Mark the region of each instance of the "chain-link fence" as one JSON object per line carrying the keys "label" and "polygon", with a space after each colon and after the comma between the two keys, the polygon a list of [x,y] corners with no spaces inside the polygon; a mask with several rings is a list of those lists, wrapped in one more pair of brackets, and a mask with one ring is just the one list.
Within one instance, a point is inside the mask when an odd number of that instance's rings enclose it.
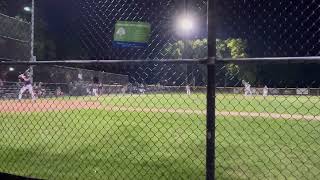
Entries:
{"label": "chain-link fence", "polygon": [[[236,79],[251,72],[245,68],[260,64],[249,61],[233,64],[234,65],[239,65],[239,71],[231,76],[217,71],[216,106],[216,179],[223,179],[303,179],[317,179],[320,172],[318,168],[317,161],[319,154],[317,150],[319,146],[317,139],[320,129],[318,128],[319,114],[319,89],[316,85],[317,80],[317,76],[314,76],[314,81],[308,85],[306,82],[296,82],[292,84],[291,80],[298,81],[297,79],[287,79],[287,74],[296,64],[285,64],[277,62],[267,63],[282,67],[276,79],[271,76],[263,81],[259,81],[254,79]],[[224,69],[231,64],[228,63],[224,63],[217,65]],[[303,68],[309,67],[310,63],[298,63]],[[261,67],[262,72],[269,67]],[[318,66],[318,63],[314,63],[313,66]]]}
{"label": "chain-link fence", "polygon": [[218,38],[228,39],[229,38],[239,38],[246,41],[249,47],[255,47],[253,48],[247,48],[248,56],[251,57],[278,57],[283,56],[288,57],[315,56],[319,56],[319,35],[317,26],[319,22],[318,17],[318,2],[312,0],[300,1],[286,1],[282,0],[276,1],[260,1],[256,0],[252,1],[246,0],[229,0],[225,1],[216,1],[217,5],[216,9],[218,18],[217,31]]}
{"label": "chain-link fence", "polygon": [[[195,61],[187,64],[182,63],[174,64],[170,62],[133,63],[136,67],[134,72],[127,72],[126,76],[129,81],[124,85],[122,78],[114,79],[117,85],[108,84],[80,86],[80,80],[76,83],[68,84],[58,83],[52,84],[35,82],[32,86],[32,92],[29,92],[28,84],[21,82],[19,85],[2,81],[0,91],[2,97],[0,101],[1,133],[1,160],[0,171],[30,177],[49,179],[138,179],[205,178],[205,114],[206,104],[204,74],[200,69],[204,66]],[[115,68],[125,64],[105,64],[104,69]],[[79,88],[84,88],[84,93],[72,95],[75,88],[79,93]],[[39,65],[34,68],[51,69],[46,65]],[[187,66],[193,69],[193,74],[186,71]],[[19,101],[19,93],[22,93],[21,89],[26,91]],[[17,69],[22,68],[16,65],[10,65],[9,67]],[[74,71],[74,68],[63,69],[68,74],[67,70]],[[108,77],[113,77],[104,72],[100,72]],[[97,71],[87,71],[94,75]],[[82,73],[84,69],[78,68]],[[30,94],[34,93],[35,97]]]}
{"label": "chain-link fence", "polygon": [[25,61],[30,59],[31,43],[30,45],[31,35],[30,13],[23,9],[24,5],[27,2],[21,1],[22,2],[14,1],[16,2],[5,0],[0,0],[0,20],[1,24],[0,33],[0,60],[11,61],[11,60],[20,61]]}
{"label": "chain-link fence", "polygon": [[[319,3],[313,0],[300,1],[216,0],[117,0],[69,0],[42,0],[35,2],[35,26],[35,53],[38,62],[22,62],[8,61],[0,63],[0,171],[16,175],[47,179],[317,179],[320,173],[318,148],[320,100],[318,29]],[[17,32],[26,32],[31,25],[22,21],[30,21],[30,13],[18,18],[17,8],[30,10],[31,1],[20,3],[4,0],[0,4],[0,10],[4,15],[0,22],[4,22],[4,28],[0,30],[0,35],[8,36],[15,41],[22,39],[27,42],[30,37]],[[30,73],[24,73],[33,65],[33,81],[29,81]],[[0,58],[8,51],[0,51]],[[6,45],[11,51],[15,52],[14,48]]]}
{"label": "chain-link fence", "polygon": [[0,20],[1,24],[0,35],[0,59],[3,60],[29,60],[30,58],[30,25],[29,23],[22,20],[5,15],[0,13]]}
{"label": "chain-link fence", "polygon": [[[82,59],[86,60],[91,59],[115,59],[130,60],[179,59],[206,58],[206,47],[203,43],[207,37],[206,18],[207,8],[206,1],[182,1],[174,0],[158,1],[154,0],[146,1],[141,0],[127,1],[123,0],[119,1],[112,1],[108,0],[100,1],[79,0],[63,1],[46,1],[35,1],[38,8],[36,12],[36,24],[47,24],[50,28],[39,30],[36,34],[36,40],[49,43],[56,36],[61,38],[56,39],[50,52],[57,57],[50,56],[38,57],[38,59]],[[195,23],[190,25],[196,29],[191,32],[186,33],[184,28],[182,28],[178,22],[186,15],[193,17]],[[115,28],[118,27],[127,27],[124,37],[120,38],[117,34],[119,29]],[[52,36],[40,36],[42,32],[49,32]],[[203,52],[201,54],[190,51],[193,48]],[[137,35],[133,32],[132,28],[136,28]],[[199,43],[190,43],[199,39]],[[182,49],[189,49],[183,53]],[[52,16],[45,16],[49,13]],[[38,51],[37,54],[44,54]],[[55,18],[60,19],[57,22]]]}
{"label": "chain-link fence", "polygon": [[316,139],[320,131],[318,127],[319,103],[319,60],[318,55],[319,51],[317,38],[319,34],[315,28],[319,22],[317,17],[319,2],[311,1],[216,1],[217,20],[216,29],[218,62],[216,66],[216,138],[215,142],[216,152],[215,171],[216,179],[317,179],[320,173],[317,161],[320,155],[317,150],[320,146]]}

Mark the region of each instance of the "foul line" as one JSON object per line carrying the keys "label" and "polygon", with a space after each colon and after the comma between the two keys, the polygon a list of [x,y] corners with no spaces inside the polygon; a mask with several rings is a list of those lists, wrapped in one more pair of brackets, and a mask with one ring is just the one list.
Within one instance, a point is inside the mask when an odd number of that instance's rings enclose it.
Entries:
{"label": "foul line", "polygon": [[[274,113],[260,112],[262,113],[254,112],[236,112],[220,111],[216,111],[216,115],[219,116],[243,117],[251,117],[270,118],[275,119],[296,120],[301,120],[316,121],[320,121],[320,116],[309,115],[289,114],[280,114]],[[206,115],[206,111],[204,110],[179,109],[174,109],[154,108],[146,108],[132,107],[104,106],[104,107],[105,109],[111,111],[120,111],[137,112],[141,112],[150,113],[148,112],[157,113],[175,113],[193,115],[193,114],[198,115]]]}
{"label": "foul line", "polygon": [[320,121],[320,116],[308,115],[290,114],[284,114],[270,113],[262,112],[264,113],[250,112],[217,112],[217,115],[224,116],[243,117],[251,117],[270,118],[277,119],[296,120],[301,120],[316,121]]}
{"label": "foul line", "polygon": [[[133,107],[119,106],[105,105],[101,103],[86,101],[85,102],[79,101],[62,101],[52,102],[44,101],[28,102],[22,101],[24,102],[13,101],[15,102],[0,102],[0,112],[41,112],[60,111],[64,110],[85,109],[97,109],[111,111],[121,111],[134,112],[157,113],[174,113],[192,115],[206,115],[206,110],[178,109],[180,108],[175,109],[171,108],[166,109],[166,108]],[[220,111],[216,111],[216,116],[229,117],[239,117],[262,118],[266,118],[290,120],[299,120],[316,121],[320,121],[320,116],[311,115],[289,114],[283,114],[263,112],[246,112]]]}

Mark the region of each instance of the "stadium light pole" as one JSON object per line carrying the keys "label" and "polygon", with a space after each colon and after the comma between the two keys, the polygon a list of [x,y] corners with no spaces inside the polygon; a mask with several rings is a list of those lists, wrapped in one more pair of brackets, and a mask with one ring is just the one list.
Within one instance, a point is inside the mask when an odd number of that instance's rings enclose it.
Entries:
{"label": "stadium light pole", "polygon": [[[32,0],[31,7],[26,6],[25,8],[24,6],[24,11],[32,13],[31,14],[31,21],[30,25],[31,30],[30,39],[30,61],[32,62],[36,61],[36,59],[34,55],[34,23],[35,7],[35,0]],[[30,72],[31,78],[31,82],[33,82],[33,74],[34,76],[33,66],[30,66]]]}
{"label": "stadium light pole", "polygon": [[[177,30],[178,34],[182,37],[183,46],[182,57],[184,59],[191,59],[192,57],[192,50],[190,42],[188,42],[191,38],[192,40],[192,35],[196,28],[196,16],[193,15],[189,9],[188,0],[184,0],[183,3],[182,12],[180,16],[178,16],[176,24],[177,24]],[[186,80],[188,84],[190,83],[190,79],[189,72],[191,68],[192,78],[192,84],[195,85],[195,78],[193,72],[193,66],[188,64],[186,66],[187,75],[186,73]]]}
{"label": "stadium light pole", "polygon": [[36,1],[32,0],[31,15],[31,53],[30,51],[31,57],[31,61],[35,61],[34,54],[34,23],[35,7],[35,2]]}

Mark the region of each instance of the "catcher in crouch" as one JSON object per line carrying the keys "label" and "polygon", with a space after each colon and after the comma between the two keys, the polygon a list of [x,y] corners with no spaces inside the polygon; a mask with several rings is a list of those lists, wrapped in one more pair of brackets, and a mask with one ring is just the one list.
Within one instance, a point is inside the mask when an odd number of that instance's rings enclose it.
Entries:
{"label": "catcher in crouch", "polygon": [[17,77],[23,82],[23,86],[20,90],[19,95],[19,100],[23,99],[22,98],[23,93],[27,90],[28,90],[32,98],[32,100],[35,100],[35,97],[32,84],[30,77],[30,75],[26,72],[22,74]]}

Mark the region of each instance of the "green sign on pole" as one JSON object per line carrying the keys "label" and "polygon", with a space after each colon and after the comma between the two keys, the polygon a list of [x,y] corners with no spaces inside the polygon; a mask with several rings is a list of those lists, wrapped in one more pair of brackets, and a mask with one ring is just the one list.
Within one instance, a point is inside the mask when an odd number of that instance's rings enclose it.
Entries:
{"label": "green sign on pole", "polygon": [[114,45],[121,47],[143,47],[147,46],[148,41],[149,41],[151,29],[151,25],[149,23],[143,22],[123,21],[118,21],[115,26],[114,39]]}

